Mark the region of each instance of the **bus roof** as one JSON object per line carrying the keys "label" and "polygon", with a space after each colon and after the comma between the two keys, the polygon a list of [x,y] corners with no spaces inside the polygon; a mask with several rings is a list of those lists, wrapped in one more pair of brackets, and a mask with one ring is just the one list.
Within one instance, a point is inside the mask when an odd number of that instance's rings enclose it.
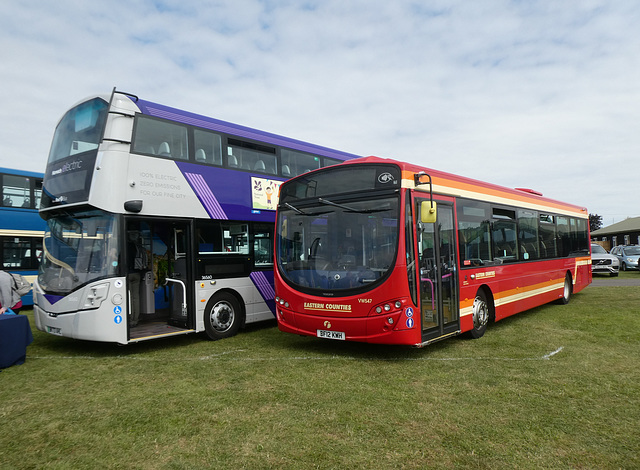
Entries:
{"label": "bus roof", "polygon": [[402,186],[420,191],[429,191],[428,185],[420,185],[416,187],[414,177],[415,173],[424,172],[431,176],[433,183],[433,192],[446,195],[477,199],[500,204],[521,206],[537,210],[544,210],[569,214],[587,218],[589,213],[586,208],[544,197],[537,191],[522,188],[518,189],[510,188],[416,165],[391,159],[370,156],[347,161],[342,164],[381,163],[394,164],[400,167],[402,172]]}
{"label": "bus roof", "polygon": [[0,167],[0,173],[13,175],[30,177],[35,178],[43,178],[43,173],[34,172],[30,171],[15,169],[6,168]]}

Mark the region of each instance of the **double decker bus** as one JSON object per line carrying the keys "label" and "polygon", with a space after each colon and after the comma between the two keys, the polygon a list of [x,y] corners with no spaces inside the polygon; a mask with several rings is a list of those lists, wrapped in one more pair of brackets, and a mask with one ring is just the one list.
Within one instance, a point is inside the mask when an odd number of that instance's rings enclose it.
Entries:
{"label": "double decker bus", "polygon": [[[0,207],[0,258],[2,262],[2,270],[23,275],[29,282],[33,283],[36,277],[40,256],[42,252],[42,240],[46,224],[39,216],[38,211],[42,189],[43,174],[41,173],[5,168],[0,168],[0,199],[2,203]],[[22,297],[23,306],[29,306],[33,305],[32,291]]]}
{"label": "double decker bus", "polygon": [[124,344],[185,333],[204,332],[213,340],[234,335],[242,325],[274,318],[273,255],[273,231],[278,189],[283,180],[318,168],[340,163],[353,155],[153,103],[114,89],[111,95],[90,97],[69,108],[56,127],[44,177],[41,216],[48,222],[43,244],[44,254],[36,282],[34,314],[37,329],[64,337]]}
{"label": "double decker bus", "polygon": [[421,346],[463,333],[479,339],[489,323],[552,301],[564,303],[591,282],[588,214],[586,209],[546,198],[531,189],[511,189],[401,162],[373,157],[366,157],[292,178],[281,186],[276,226],[276,294],[278,327],[281,331],[330,339]]}

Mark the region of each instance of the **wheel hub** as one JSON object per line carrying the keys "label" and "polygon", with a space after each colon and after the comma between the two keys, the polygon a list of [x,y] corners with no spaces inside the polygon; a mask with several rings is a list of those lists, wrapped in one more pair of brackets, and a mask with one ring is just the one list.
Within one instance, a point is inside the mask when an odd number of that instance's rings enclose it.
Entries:
{"label": "wheel hub", "polygon": [[479,328],[487,325],[489,317],[489,310],[487,304],[481,298],[477,298],[474,300],[473,311],[473,320],[475,328]]}
{"label": "wheel hub", "polygon": [[225,302],[220,302],[214,306],[211,312],[211,324],[216,330],[221,332],[226,330],[230,328],[233,322],[234,316],[234,312],[232,306]]}

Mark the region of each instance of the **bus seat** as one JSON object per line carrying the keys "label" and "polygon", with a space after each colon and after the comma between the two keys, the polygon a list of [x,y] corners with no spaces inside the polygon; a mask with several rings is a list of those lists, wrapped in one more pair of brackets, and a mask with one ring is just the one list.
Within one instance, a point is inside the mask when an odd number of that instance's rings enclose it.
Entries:
{"label": "bus seat", "polygon": [[197,151],[196,149],[195,158],[196,162],[202,163],[207,162],[207,157],[205,151],[202,149],[198,149]]}
{"label": "bus seat", "polygon": [[170,148],[168,142],[162,142],[159,147],[158,151],[158,155],[163,156],[171,156]]}
{"label": "bus seat", "polygon": [[238,162],[237,158],[233,155],[229,155],[228,158],[228,166],[231,168],[237,168],[238,166]]}
{"label": "bus seat", "polygon": [[266,171],[266,167],[264,162],[262,160],[258,160],[254,165],[253,171],[265,172]]}
{"label": "bus seat", "polygon": [[288,165],[282,165],[282,176],[288,177],[292,176],[291,175],[290,169]]}

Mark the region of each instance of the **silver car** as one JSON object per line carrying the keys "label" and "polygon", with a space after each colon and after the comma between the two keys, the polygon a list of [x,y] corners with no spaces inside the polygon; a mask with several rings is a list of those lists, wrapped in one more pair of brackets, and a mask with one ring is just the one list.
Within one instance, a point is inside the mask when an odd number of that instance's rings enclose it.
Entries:
{"label": "silver car", "polygon": [[608,253],[602,246],[592,243],[591,245],[592,273],[595,274],[601,273],[605,274],[607,273],[611,276],[618,276],[620,263],[617,257]]}
{"label": "silver car", "polygon": [[618,258],[620,262],[620,266],[623,271],[630,270],[638,270],[638,263],[640,256],[640,246],[634,245],[618,245],[611,250],[611,254]]}

